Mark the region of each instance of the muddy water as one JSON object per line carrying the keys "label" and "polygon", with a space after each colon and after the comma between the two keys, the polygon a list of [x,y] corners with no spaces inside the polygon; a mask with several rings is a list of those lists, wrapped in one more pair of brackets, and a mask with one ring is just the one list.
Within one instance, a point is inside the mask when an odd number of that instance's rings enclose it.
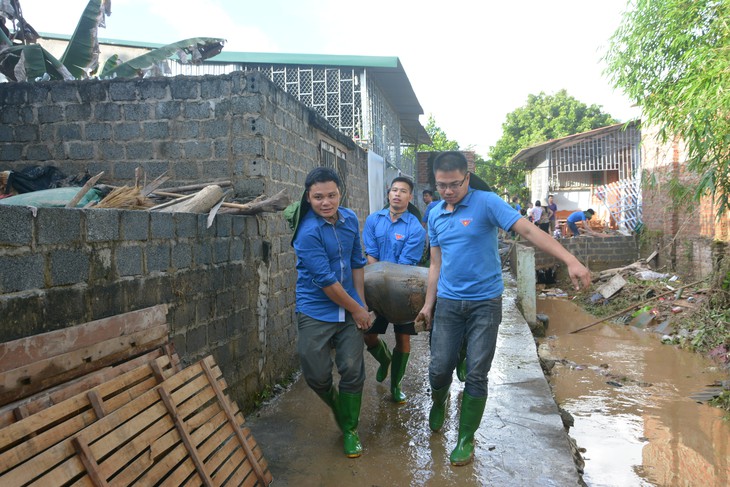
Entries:
{"label": "muddy water", "polygon": [[548,338],[540,340],[541,353],[547,353],[555,359],[566,359],[567,363],[557,363],[550,380],[558,403],[574,416],[575,422],[569,433],[585,451],[584,481],[590,486],[730,486],[730,423],[723,422],[721,410],[694,402],[689,396],[717,380],[727,379],[727,375],[702,357],[661,343],[656,335],[623,325],[602,324],[575,334],[569,332],[596,320],[570,301],[555,299],[538,300],[537,310],[550,316]]}

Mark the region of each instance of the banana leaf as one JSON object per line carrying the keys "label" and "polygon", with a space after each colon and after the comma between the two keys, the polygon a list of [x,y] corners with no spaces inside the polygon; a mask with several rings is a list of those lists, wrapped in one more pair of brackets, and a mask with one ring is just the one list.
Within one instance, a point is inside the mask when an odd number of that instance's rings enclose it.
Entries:
{"label": "banana leaf", "polygon": [[4,47],[9,47],[13,45],[12,42],[3,31],[3,30],[0,29],[0,51],[2,51]]}
{"label": "banana leaf", "polygon": [[100,74],[101,78],[117,77],[126,78],[141,76],[156,65],[177,55],[176,60],[184,64],[192,63],[197,64],[220,53],[223,47],[224,39],[203,37],[196,37],[169,44],[149,52],[110,69],[105,64],[104,71]]}
{"label": "banana leaf", "polygon": [[111,0],[90,0],[81,16],[74,32],[60,60],[63,64],[76,79],[87,78],[91,72],[95,71],[98,66],[99,47],[98,38],[98,26],[105,26],[105,16],[111,14],[110,8]]}
{"label": "banana leaf", "polygon": [[5,48],[0,53],[0,72],[10,80],[15,81],[32,81],[38,78],[42,78],[47,74],[49,79],[62,80],[67,80],[74,79],[73,75],[61,64],[61,62],[38,44],[31,44],[29,45],[22,45]]}

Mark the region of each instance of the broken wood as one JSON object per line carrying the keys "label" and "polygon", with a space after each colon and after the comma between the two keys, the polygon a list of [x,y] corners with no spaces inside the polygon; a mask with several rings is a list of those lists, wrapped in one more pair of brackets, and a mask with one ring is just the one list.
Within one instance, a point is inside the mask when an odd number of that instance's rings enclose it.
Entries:
{"label": "broken wood", "polygon": [[79,202],[88,192],[96,183],[101,177],[104,173],[104,170],[95,176],[89,179],[70,201],[66,204],[65,208],[74,208]]}
{"label": "broken wood", "polygon": [[[280,192],[270,198],[266,198],[265,195],[261,195],[252,201],[244,204],[223,202],[221,207],[228,209],[225,213],[232,214],[251,215],[263,212],[274,212],[283,210],[289,205],[290,201],[285,190],[281,190]],[[175,198],[182,198],[191,196],[161,191],[156,191],[152,194]],[[221,209],[220,213],[224,213]],[[204,211],[207,212],[210,208]]]}
{"label": "broken wood", "polygon": [[[625,308],[620,311],[608,316],[602,318],[590,324],[569,332],[569,334],[573,334],[592,327],[599,324],[604,322],[610,319],[628,312],[638,307],[642,307],[648,303],[655,300],[673,293],[675,291],[668,291],[668,292],[657,295],[651,298]],[[683,289],[700,283],[708,279],[706,278],[684,286],[678,289]]]}
{"label": "broken wood", "polygon": [[159,176],[154,180],[148,184],[145,185],[140,191],[142,196],[146,197],[150,194],[156,189],[171,178],[165,175],[167,171],[165,171]]}
{"label": "broken wood", "polygon": [[161,188],[161,191],[168,193],[180,193],[190,191],[197,191],[211,185],[216,185],[222,187],[228,187],[232,186],[232,182],[229,180],[223,180],[221,181],[213,181],[205,183],[193,184],[174,187],[165,188]]}
{"label": "broken wood", "polygon": [[[220,186],[214,185],[210,185],[202,189],[191,198],[160,210],[162,212],[178,212],[201,213],[206,213],[219,202],[223,195],[223,191]],[[157,191],[153,194],[168,196],[178,197],[183,195],[174,195],[167,193]]]}

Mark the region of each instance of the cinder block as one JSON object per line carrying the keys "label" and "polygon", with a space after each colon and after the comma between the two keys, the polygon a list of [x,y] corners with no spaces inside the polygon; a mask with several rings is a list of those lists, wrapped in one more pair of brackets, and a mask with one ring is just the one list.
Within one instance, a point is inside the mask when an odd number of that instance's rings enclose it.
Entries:
{"label": "cinder block", "polygon": [[33,235],[33,216],[30,209],[26,207],[5,205],[0,208],[0,246],[31,246]]}
{"label": "cinder block", "polygon": [[68,142],[68,157],[73,160],[89,160],[94,158],[94,144],[87,142]]}
{"label": "cinder block", "polygon": [[[0,268],[2,268],[0,275],[0,294],[43,288],[45,287],[44,276],[45,263],[43,254],[38,253],[27,254],[14,256],[0,256]],[[3,315],[3,322],[6,318]]]}
{"label": "cinder block", "polygon": [[230,96],[231,90],[231,84],[230,79],[216,76],[217,77],[206,77],[202,78],[200,82],[201,98],[206,99],[212,99]]}
{"label": "cinder block", "polygon": [[145,141],[146,140],[166,139],[169,135],[168,122],[143,122],[142,127],[143,132]]}
{"label": "cinder block", "polygon": [[229,162],[226,160],[207,160],[203,162],[203,171],[208,180],[223,179],[230,179],[232,172],[229,166]]}
{"label": "cinder block", "polygon": [[80,100],[78,90],[78,83],[72,82],[67,82],[63,83],[54,83],[53,88],[50,90],[51,100],[56,103],[63,102],[79,102]]}
{"label": "cinder block", "polygon": [[189,243],[175,243],[172,247],[172,266],[176,269],[189,269],[193,264],[193,250]]}
{"label": "cinder block", "polygon": [[145,211],[127,210],[122,210],[120,214],[121,234],[121,238],[125,240],[147,240],[149,237],[149,213]]}
{"label": "cinder block", "polygon": [[20,142],[39,141],[39,131],[37,126],[31,125],[16,125],[14,131],[15,137],[15,141]]}
{"label": "cinder block", "polygon": [[82,238],[81,223],[82,212],[76,209],[56,208],[38,208],[36,230],[38,244],[42,245],[47,244],[71,244],[75,245],[81,242]]}
{"label": "cinder block", "polygon": [[111,124],[107,123],[87,123],[84,128],[85,138],[92,141],[105,140],[111,139],[112,135],[112,128]]}
{"label": "cinder block", "polygon": [[176,161],[182,158],[182,149],[180,145],[176,142],[169,142],[163,141],[156,144],[158,157],[162,159],[168,159]]}
{"label": "cinder block", "polygon": [[228,137],[230,128],[229,127],[229,122],[224,119],[217,119],[212,120],[205,120],[200,123],[201,131],[202,135],[208,139],[212,139],[224,137]]}
{"label": "cinder block", "polygon": [[35,333],[51,331],[82,323],[89,320],[88,312],[85,308],[85,300],[86,290],[82,287],[65,287],[59,288],[48,289],[45,294],[43,302],[44,309],[42,314],[46,318],[43,324],[43,329]]}
{"label": "cinder block", "polygon": [[194,259],[195,265],[199,266],[203,266],[210,265],[213,261],[213,251],[212,246],[207,239],[205,241],[196,243],[193,248],[194,248]]}
{"label": "cinder block", "polygon": [[95,118],[99,121],[121,121],[121,109],[120,105],[112,103],[102,103],[97,105],[95,111]]}
{"label": "cinder block", "polygon": [[247,94],[242,96],[235,96],[230,99],[230,109],[232,114],[241,115],[262,113],[262,98],[258,95],[251,95]]}
{"label": "cinder block", "polygon": [[234,215],[224,214],[218,214],[215,219],[216,233],[216,237],[227,237],[231,236],[232,232],[233,219],[236,217]]}
{"label": "cinder block", "polygon": [[107,209],[96,209],[92,210],[85,210],[84,213],[86,221],[86,242],[114,241],[119,239],[119,210]]}
{"label": "cinder block", "polygon": [[147,273],[156,272],[166,272],[170,266],[170,245],[166,243],[147,246],[145,251],[146,255],[147,269]]}
{"label": "cinder block", "polygon": [[82,103],[99,102],[107,101],[108,94],[107,89],[108,82],[104,82],[97,80],[84,80],[84,82],[78,84],[78,90],[79,98]]}
{"label": "cinder block", "polygon": [[115,139],[120,141],[125,140],[129,140],[138,139],[142,137],[141,125],[136,122],[128,122],[126,123],[115,124],[113,128]]}
{"label": "cinder block", "polygon": [[73,121],[87,121],[91,119],[92,112],[91,105],[87,104],[72,104],[66,106],[63,111],[66,121],[72,122]]}
{"label": "cinder block", "polygon": [[216,239],[213,243],[214,262],[218,264],[223,263],[228,261],[230,257],[229,248],[230,246],[228,237],[223,239]]}
{"label": "cinder block", "polygon": [[102,159],[108,161],[114,161],[123,160],[125,156],[124,147],[123,145],[113,142],[106,141],[102,141],[98,143],[99,154]]}
{"label": "cinder block", "polygon": [[122,80],[112,80],[109,85],[109,95],[112,101],[124,101],[135,100],[138,98],[136,88],[136,84],[134,81]]}
{"label": "cinder block", "polygon": [[169,98],[168,87],[169,84],[168,79],[144,79],[139,81],[138,88],[139,95],[142,100],[163,100]]}
{"label": "cinder block", "polygon": [[134,141],[126,144],[126,158],[129,160],[148,160],[154,158],[154,143],[147,141]]}
{"label": "cinder block", "polygon": [[183,144],[184,157],[187,159],[208,159],[212,156],[212,152],[211,143],[204,141],[197,140],[193,141],[185,142]]}
{"label": "cinder block", "polygon": [[150,238],[155,239],[170,239],[174,238],[174,231],[173,216],[169,213],[155,212],[150,212]]}
{"label": "cinder block", "polygon": [[123,104],[123,119],[127,121],[145,121],[149,119],[152,107],[146,103],[139,103],[135,104]]}
{"label": "cinder block", "polygon": [[51,123],[58,122],[63,120],[63,109],[59,106],[54,105],[50,106],[47,105],[43,106],[38,106],[38,119],[39,123]]}
{"label": "cinder block", "polygon": [[186,351],[189,356],[205,353],[207,352],[207,326],[197,326],[197,327],[189,329],[186,334]]}
{"label": "cinder block", "polygon": [[88,254],[81,250],[75,250],[59,249],[50,252],[49,262],[51,279],[51,286],[59,286],[84,282],[88,281],[90,266],[90,259]]}
{"label": "cinder block", "polygon": [[11,126],[7,125],[0,125],[0,142],[11,142],[14,140],[14,136],[13,129]]}
{"label": "cinder block", "polygon": [[232,154],[235,156],[249,156],[258,157],[264,155],[264,142],[262,137],[242,137],[234,140],[231,145],[232,149]]}
{"label": "cinder block", "polygon": [[56,136],[59,140],[66,141],[75,141],[82,140],[82,125],[79,123],[69,123],[57,126],[56,131]]}
{"label": "cinder block", "polygon": [[117,246],[115,249],[115,258],[117,270],[120,277],[140,275],[143,273],[142,256],[142,247],[135,245],[131,245],[129,246]]}
{"label": "cinder block", "polygon": [[204,101],[205,102],[186,103],[183,108],[184,117],[188,119],[195,119],[199,120],[204,119],[209,119],[212,114],[212,110],[211,105],[208,101]]}
{"label": "cinder block", "polygon": [[171,124],[170,127],[172,137],[183,140],[195,139],[199,137],[200,122],[193,120],[192,121],[186,120],[181,121],[177,121]]}
{"label": "cinder block", "polygon": [[173,213],[173,218],[175,226],[175,233],[178,238],[193,238],[197,237],[198,221],[198,215],[190,213]]}
{"label": "cinder block", "polygon": [[155,119],[175,119],[180,116],[181,110],[181,102],[177,101],[166,101],[157,104],[155,112]]}
{"label": "cinder block", "polygon": [[176,78],[173,83],[170,84],[170,91],[173,99],[194,99],[199,98],[200,87],[198,79],[188,78]]}

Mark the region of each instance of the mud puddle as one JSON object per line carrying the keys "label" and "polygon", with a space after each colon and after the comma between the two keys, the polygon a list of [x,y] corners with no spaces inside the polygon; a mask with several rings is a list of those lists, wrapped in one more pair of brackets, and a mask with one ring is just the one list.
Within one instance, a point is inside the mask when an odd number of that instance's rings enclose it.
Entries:
{"label": "mud puddle", "polygon": [[549,379],[558,403],[574,417],[575,422],[569,433],[585,451],[584,481],[590,486],[662,486],[685,485],[730,486],[730,423],[722,421],[722,410],[694,402],[690,396],[716,381],[727,379],[727,375],[714,364],[698,355],[662,344],[656,335],[632,327],[605,323],[575,334],[569,332],[596,320],[570,301],[550,298],[538,300],[537,311],[550,317],[547,338],[539,339],[541,355],[557,361]]}

